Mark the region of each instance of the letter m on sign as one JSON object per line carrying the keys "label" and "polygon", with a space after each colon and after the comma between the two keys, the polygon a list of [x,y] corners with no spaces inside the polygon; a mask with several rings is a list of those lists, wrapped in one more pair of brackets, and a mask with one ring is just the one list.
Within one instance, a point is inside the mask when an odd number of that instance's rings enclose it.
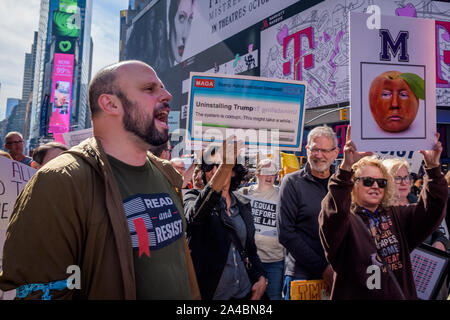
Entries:
{"label": "letter m on sign", "polygon": [[407,40],[409,37],[408,31],[401,31],[399,32],[395,41],[393,41],[392,37],[388,29],[380,29],[379,34],[381,38],[381,45],[380,60],[385,61],[391,61],[391,56],[389,50],[389,48],[395,57],[400,52],[398,56],[398,62],[409,62],[409,56],[407,52]]}

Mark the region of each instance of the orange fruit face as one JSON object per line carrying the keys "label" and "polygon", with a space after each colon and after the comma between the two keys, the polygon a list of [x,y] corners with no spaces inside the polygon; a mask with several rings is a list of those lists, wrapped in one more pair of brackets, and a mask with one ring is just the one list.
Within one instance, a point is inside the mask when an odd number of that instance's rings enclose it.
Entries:
{"label": "orange fruit face", "polygon": [[419,105],[419,101],[412,91],[406,81],[398,76],[402,73],[398,71],[387,71],[378,76],[372,81],[369,93],[369,103],[372,114],[376,122],[381,129],[388,132],[401,132],[409,128],[409,127],[416,117]]}

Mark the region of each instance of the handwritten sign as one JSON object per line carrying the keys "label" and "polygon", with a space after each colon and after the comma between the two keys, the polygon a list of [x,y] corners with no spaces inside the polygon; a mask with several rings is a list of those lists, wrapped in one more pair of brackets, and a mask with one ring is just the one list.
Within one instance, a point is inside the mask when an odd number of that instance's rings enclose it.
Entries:
{"label": "handwritten sign", "polygon": [[[3,247],[6,235],[6,231],[10,217],[12,213],[14,206],[17,197],[36,170],[26,165],[4,157],[0,157],[0,271],[2,267]],[[5,298],[2,291],[0,289],[0,300]]]}

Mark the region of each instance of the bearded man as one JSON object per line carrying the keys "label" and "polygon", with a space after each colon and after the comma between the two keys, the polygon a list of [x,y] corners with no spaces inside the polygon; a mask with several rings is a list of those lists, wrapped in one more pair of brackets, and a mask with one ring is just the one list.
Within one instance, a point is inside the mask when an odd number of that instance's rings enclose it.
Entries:
{"label": "bearded man", "polygon": [[186,225],[180,193],[182,179],[169,162],[158,158],[148,152],[151,145],[160,145],[168,140],[168,118],[171,96],[150,65],[137,61],[125,61],[104,68],[96,74],[89,87],[89,101],[92,117],[94,136],[51,161],[32,177],[18,199],[8,227],[3,259],[3,272],[0,277],[0,289],[5,290],[16,289],[16,297],[26,299],[190,299],[199,298],[199,291],[185,237]]}
{"label": "bearded man", "polygon": [[290,289],[291,281],[298,280],[313,280],[324,279],[328,290],[331,289],[333,274],[331,266],[327,263],[322,245],[320,241],[318,218],[321,208],[321,202],[328,192],[328,180],[334,170],[332,165],[339,153],[336,135],[330,127],[320,126],[311,130],[307,139],[307,163],[303,168],[284,177],[280,189],[277,208],[277,223],[279,242],[286,248],[285,277],[283,291],[285,300],[290,300]]}

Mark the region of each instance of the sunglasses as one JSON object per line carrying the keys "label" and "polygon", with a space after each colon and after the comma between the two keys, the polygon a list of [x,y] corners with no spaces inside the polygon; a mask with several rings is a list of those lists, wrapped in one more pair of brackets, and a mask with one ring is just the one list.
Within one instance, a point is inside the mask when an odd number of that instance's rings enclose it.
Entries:
{"label": "sunglasses", "polygon": [[23,142],[23,140],[19,140],[21,141],[17,141],[7,142],[5,143],[6,145],[19,144]]}
{"label": "sunglasses", "polygon": [[212,170],[213,168],[217,168],[221,165],[217,163],[207,164],[203,163],[201,167],[204,172],[208,172]]}
{"label": "sunglasses", "polygon": [[377,179],[370,177],[358,177],[357,176],[356,181],[362,181],[364,186],[367,187],[372,187],[372,186],[376,181],[379,188],[385,188],[387,185],[387,179]]}

